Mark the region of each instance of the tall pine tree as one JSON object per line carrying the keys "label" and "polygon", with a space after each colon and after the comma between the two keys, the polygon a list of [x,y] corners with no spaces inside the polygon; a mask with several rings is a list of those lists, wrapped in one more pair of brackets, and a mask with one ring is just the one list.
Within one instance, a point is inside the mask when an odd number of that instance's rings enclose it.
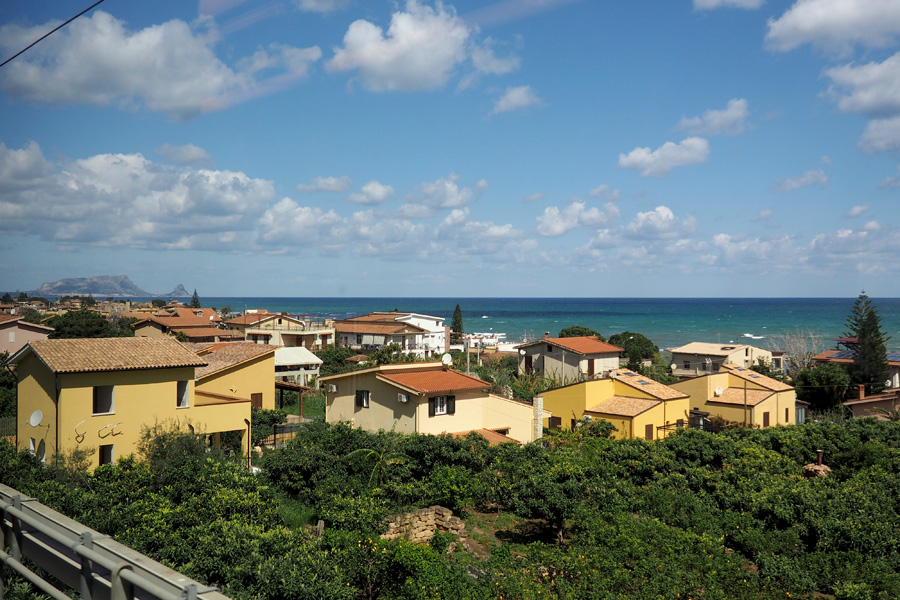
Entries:
{"label": "tall pine tree", "polygon": [[863,290],[856,301],[846,322],[847,330],[845,334],[847,338],[856,338],[855,342],[847,343],[853,352],[853,363],[849,367],[852,385],[856,386],[865,385],[867,393],[880,393],[885,387],[885,382],[891,373],[886,358],[888,337],[884,335],[877,310]]}
{"label": "tall pine tree", "polygon": [[201,308],[201,305],[198,294],[196,289],[195,288],[190,304],[190,308]]}
{"label": "tall pine tree", "polygon": [[461,343],[463,339],[464,333],[462,314],[461,309],[459,304],[457,304],[454,311],[451,322],[451,343]]}

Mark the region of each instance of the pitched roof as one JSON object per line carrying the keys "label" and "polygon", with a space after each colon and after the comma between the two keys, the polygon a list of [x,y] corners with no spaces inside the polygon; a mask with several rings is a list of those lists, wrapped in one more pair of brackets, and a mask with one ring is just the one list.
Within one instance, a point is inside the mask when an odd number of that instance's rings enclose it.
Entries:
{"label": "pitched roof", "polygon": [[308,349],[302,346],[294,347],[280,347],[276,349],[275,356],[275,366],[306,365],[313,364],[320,365],[324,362]]}
{"label": "pitched roof", "polygon": [[[813,357],[813,360],[817,362],[834,362],[842,364],[852,364],[855,353],[851,350],[843,349],[827,350]],[[886,352],[886,362],[894,364],[900,363],[900,352]]]}
{"label": "pitched roof", "polygon": [[[707,402],[721,403],[735,405],[743,405],[745,402],[745,388],[731,387],[726,389],[719,395],[708,399]],[[773,391],[769,390],[748,389],[746,391],[746,404],[749,406],[755,406],[773,395]]]}
{"label": "pitched roof", "polygon": [[32,352],[54,373],[100,372],[187,367],[203,367],[207,362],[188,350],[172,338],[158,338],[124,337],[113,338],[59,339],[32,341],[13,356],[10,362],[16,362],[28,352]]}
{"label": "pitched roof", "polygon": [[777,380],[740,366],[731,364],[726,364],[722,367],[733,375],[759,386],[772,391],[787,391],[795,389],[792,386]]}
{"label": "pitched roof", "polygon": [[540,344],[552,344],[573,352],[581,354],[612,353],[622,352],[623,348],[601,341],[594,336],[584,336],[580,337],[552,338],[545,338],[517,346],[517,348],[523,348],[533,346]]}
{"label": "pitched roof", "polygon": [[625,368],[615,369],[617,381],[625,384],[635,389],[661,400],[667,400],[690,397],[689,395],[681,391],[664,384],[658,382]]}
{"label": "pitched roof", "polygon": [[432,369],[408,372],[401,372],[379,373],[378,378],[420,394],[443,392],[450,392],[485,389],[490,387],[490,383],[451,369]]}
{"label": "pitched roof", "polygon": [[412,313],[390,312],[375,312],[360,316],[341,320],[345,322],[351,321],[356,322],[386,322],[395,321],[397,318],[410,316]]}
{"label": "pitched roof", "polygon": [[205,318],[191,315],[186,317],[172,316],[150,316],[134,324],[135,327],[144,323],[150,322],[159,324],[169,328],[177,328],[181,329],[203,327],[210,327],[210,321]]}
{"label": "pitched roof", "polygon": [[25,316],[21,315],[14,315],[0,314],[0,326],[14,323],[18,321],[18,327],[33,328],[41,329],[50,332],[54,331],[54,328],[43,324],[37,324],[22,320]]}
{"label": "pitched roof", "polygon": [[608,414],[620,416],[633,417],[661,404],[661,401],[649,399],[620,396],[613,396],[608,399],[586,410],[590,412]]}
{"label": "pitched roof", "polygon": [[474,430],[450,433],[450,435],[455,438],[466,438],[470,433],[475,433],[481,436],[488,442],[490,446],[496,446],[502,443],[513,443],[521,445],[519,441],[490,429],[478,429]]}
{"label": "pitched roof", "polygon": [[215,327],[191,327],[187,328],[175,327],[171,331],[183,333],[189,338],[204,337],[216,337],[230,339],[236,338],[243,339],[243,333],[232,330],[226,330]]}
{"label": "pitched roof", "polygon": [[243,325],[251,325],[259,322],[265,319],[276,315],[278,313],[261,312],[256,313],[249,313],[241,315],[227,321],[226,324]]}
{"label": "pitched roof", "polygon": [[207,362],[207,366],[197,369],[195,376],[199,379],[253,359],[270,353],[274,354],[277,347],[249,342],[234,342],[215,345],[211,351],[203,355],[203,359]]}

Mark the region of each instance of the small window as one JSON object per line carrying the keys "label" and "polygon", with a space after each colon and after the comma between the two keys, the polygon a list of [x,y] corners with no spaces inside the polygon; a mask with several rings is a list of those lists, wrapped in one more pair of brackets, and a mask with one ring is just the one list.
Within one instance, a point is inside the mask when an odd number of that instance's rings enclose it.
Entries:
{"label": "small window", "polygon": [[30,448],[31,452],[35,454],[42,462],[46,462],[46,447],[44,439],[39,442],[33,436],[30,440]]}
{"label": "small window", "polygon": [[369,408],[370,392],[367,390],[357,390],[355,394],[355,403],[357,407],[365,408]]}
{"label": "small window", "polygon": [[251,393],[251,406],[257,408],[262,408],[263,397],[263,393]]}
{"label": "small window", "polygon": [[554,430],[559,430],[561,427],[561,417],[549,417],[549,429]]}
{"label": "small window", "polygon": [[764,412],[763,415],[763,427],[769,427],[770,425],[770,413],[768,412]]}
{"label": "small window", "polygon": [[690,367],[690,362],[689,360],[685,360],[684,362],[683,360],[683,368],[687,370],[688,370],[692,367]]}
{"label": "small window", "polygon": [[429,398],[429,416],[434,416],[454,414],[455,412],[455,396],[437,396],[435,397]]}
{"label": "small window", "polygon": [[93,389],[93,414],[110,414],[114,413],[114,386],[95,386]]}
{"label": "small window", "polygon": [[177,408],[189,408],[189,398],[188,389],[189,391],[188,381],[177,381]]}
{"label": "small window", "polygon": [[113,443],[108,445],[100,445],[99,450],[99,465],[112,464],[114,461],[114,447]]}
{"label": "small window", "polygon": [[645,439],[651,442],[654,438],[653,425],[648,423],[645,427]]}
{"label": "small window", "polygon": [[714,372],[718,372],[720,367],[720,364],[716,362],[713,362],[712,365],[712,371]]}
{"label": "small window", "polygon": [[789,424],[789,408],[785,408],[785,424]]}
{"label": "small window", "polygon": [[15,331],[9,331],[8,334],[8,342],[13,343],[15,342]]}
{"label": "small window", "polygon": [[552,345],[548,344],[547,347],[547,353],[551,353],[553,352],[553,348]]}

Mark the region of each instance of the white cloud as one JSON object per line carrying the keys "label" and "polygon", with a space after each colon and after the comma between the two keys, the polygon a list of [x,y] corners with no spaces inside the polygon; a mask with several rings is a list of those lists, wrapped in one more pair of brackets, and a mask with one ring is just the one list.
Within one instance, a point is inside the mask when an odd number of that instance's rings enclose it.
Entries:
{"label": "white cloud", "polygon": [[629,237],[648,240],[661,239],[669,239],[678,236],[687,231],[692,231],[695,227],[695,221],[691,216],[679,221],[671,209],[665,206],[658,206],[653,211],[639,212],[633,220],[625,227],[625,231]]}
{"label": "white cloud", "polygon": [[575,200],[562,210],[555,206],[547,207],[542,215],[537,217],[537,234],[546,237],[558,237],[578,227],[594,227],[607,224],[619,217],[620,212],[617,206],[611,202],[606,203],[603,211],[596,207],[588,207],[583,200]]}
{"label": "white cloud", "polygon": [[352,202],[357,204],[372,205],[380,204],[393,195],[394,191],[392,186],[382,184],[376,180],[372,180],[363,186],[359,193],[350,194],[347,199]]}
{"label": "white cloud", "polygon": [[[173,20],[137,31],[129,31],[123,22],[102,11],[97,11],[91,16],[77,20],[5,67],[0,75],[0,89],[26,102],[55,105],[76,103],[102,106],[115,105],[131,109],[140,108],[167,113],[172,119],[189,119],[207,110],[213,110],[229,103],[228,98],[245,94],[257,84],[251,73],[234,71],[216,57],[212,47],[217,38],[216,30],[195,32],[185,21]],[[11,25],[0,26],[0,47],[8,52],[19,49],[45,32],[50,24],[29,28]],[[317,59],[318,48],[302,49],[279,46],[277,63],[283,68],[296,69]]]}
{"label": "white cloud", "polygon": [[541,200],[545,198],[545,194],[542,192],[536,192],[525,197],[523,201],[527,204],[531,204],[537,201]]}
{"label": "white cloud", "polygon": [[621,192],[617,189],[613,189],[607,184],[602,184],[589,191],[588,196],[595,198],[601,198],[612,201],[618,201],[621,197]]}
{"label": "white cloud", "polygon": [[803,187],[813,185],[818,185],[823,186],[827,184],[829,180],[827,176],[822,169],[817,169],[807,171],[801,175],[794,177],[780,179],[774,189],[780,191],[791,191]]}
{"label": "white cloud", "polygon": [[649,147],[637,147],[626,155],[620,153],[618,164],[621,168],[639,169],[643,177],[666,177],[671,169],[678,166],[701,164],[707,160],[709,153],[709,147],[707,139],[696,137],[689,137],[679,143],[667,142],[653,152]]}
{"label": "white cloud", "polygon": [[466,206],[474,196],[473,189],[465,187],[460,189],[456,183],[459,179],[458,175],[452,173],[446,178],[441,178],[433,182],[426,182],[419,185],[414,197],[420,204],[437,208],[460,208]]}
{"label": "white cloud", "polygon": [[343,47],[335,48],[335,55],[325,66],[332,71],[346,71],[357,70],[363,85],[374,92],[393,91],[428,90],[440,88],[447,82],[454,68],[467,58],[466,43],[470,35],[469,27],[450,8],[446,9],[439,3],[435,8],[420,5],[417,0],[407,0],[405,12],[399,10],[393,14],[386,36],[380,27],[368,21],[358,20],[350,25],[343,39]]}
{"label": "white cloud", "polygon": [[[824,72],[834,82],[829,91],[834,96],[838,98],[838,106],[842,111],[874,115],[880,115],[900,112],[900,53],[896,53],[881,63],[873,62],[857,66],[849,64],[829,69]],[[840,91],[845,88],[849,91],[842,96]]]}
{"label": "white cloud", "polygon": [[[265,211],[258,220],[259,230],[259,242],[265,245],[278,245],[285,244],[293,246],[297,245],[314,246],[323,240],[327,240],[332,233],[332,228],[341,226],[343,219],[332,210],[326,212],[318,208],[301,206],[289,198],[284,198],[273,206]],[[302,235],[297,234],[302,231]]]}
{"label": "white cloud", "polygon": [[274,69],[282,69],[301,76],[307,76],[311,64],[319,60],[322,55],[321,49],[316,46],[309,48],[296,48],[272,42],[267,49],[259,48],[253,54],[238,61],[236,67],[241,72],[254,75],[262,71]]}
{"label": "white cloud", "polygon": [[855,44],[870,47],[885,47],[892,44],[900,32],[900,4],[894,0],[798,0],[779,19],[768,19],[767,45],[774,50],[787,51],[806,43],[831,51],[847,52]]}
{"label": "white cloud", "polygon": [[869,206],[863,206],[857,205],[852,208],[845,216],[849,218],[854,218],[859,216],[869,210]]}
{"label": "white cloud", "polygon": [[[896,176],[892,177],[886,177],[879,185],[879,187],[891,189],[896,188],[900,188],[900,173]],[[900,171],[900,166],[898,166],[898,171]]]}
{"label": "white cloud", "polygon": [[350,190],[352,183],[350,177],[346,176],[335,177],[331,176],[327,177],[315,177],[311,179],[309,184],[297,184],[297,190],[305,192],[335,192],[342,193]]}
{"label": "white cloud", "polygon": [[890,118],[870,120],[867,124],[859,141],[859,147],[868,153],[883,151],[900,149],[900,116]]}
{"label": "white cloud", "polygon": [[496,75],[503,75],[519,69],[521,64],[521,59],[515,55],[511,55],[504,57],[497,57],[493,50],[494,40],[491,38],[486,38],[483,43],[474,45],[470,52],[470,57],[473,65],[478,72]]}
{"label": "white cloud", "polygon": [[757,216],[752,217],[751,221],[768,221],[773,215],[773,211],[770,209],[763,209]]}
{"label": "white cloud", "polygon": [[675,130],[685,130],[694,135],[698,134],[719,135],[738,135],[744,131],[746,121],[749,116],[748,103],[746,99],[731,99],[724,110],[706,110],[702,117],[683,118],[675,128]]}
{"label": "white cloud", "polygon": [[748,9],[755,9],[759,8],[764,4],[765,0],[694,0],[694,10],[709,10],[724,7],[730,7]]}
{"label": "white cloud", "polygon": [[531,86],[507,87],[503,94],[497,101],[493,109],[489,114],[492,115],[510,111],[523,109],[529,106],[535,105],[540,106],[543,104],[540,98],[532,91]]}
{"label": "white cloud", "polygon": [[178,168],[153,162],[138,154],[100,154],[63,165],[54,165],[46,160],[35,143],[21,150],[10,150],[0,143],[0,231],[5,234],[33,235],[58,243],[137,248],[193,248],[218,247],[218,239],[231,233],[248,236],[256,216],[266,208],[274,196],[274,187],[270,181],[251,178],[241,172]]}
{"label": "white cloud", "polygon": [[301,11],[310,12],[326,13],[342,9],[349,4],[349,0],[295,0],[295,4]]}
{"label": "white cloud", "polygon": [[170,161],[179,165],[202,166],[208,166],[212,164],[211,155],[204,149],[191,144],[176,146],[168,144],[164,144],[158,148],[156,152]]}

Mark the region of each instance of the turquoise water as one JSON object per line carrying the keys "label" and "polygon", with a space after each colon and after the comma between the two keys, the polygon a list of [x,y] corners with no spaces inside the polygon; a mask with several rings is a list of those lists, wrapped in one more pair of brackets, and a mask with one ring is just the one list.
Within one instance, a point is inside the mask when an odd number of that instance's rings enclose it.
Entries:
{"label": "turquoise water", "polygon": [[[762,347],[772,347],[770,341],[773,337],[799,329],[810,330],[823,339],[826,347],[832,347],[831,340],[843,334],[845,320],[856,298],[774,299],[672,299],[622,298],[608,299],[562,298],[287,298],[239,297],[223,298],[201,297],[204,306],[230,307],[233,312],[249,308],[264,308],[271,311],[344,318],[381,310],[398,310],[445,317],[448,326],[456,304],[460,305],[466,332],[504,332],[510,341],[536,338],[548,330],[553,337],[565,326],[584,325],[600,332],[606,336],[626,330],[643,333],[661,348],[678,346],[692,341],[748,343]],[[900,349],[900,299],[872,299],[881,317],[883,329],[892,339],[887,343],[890,350]]]}

